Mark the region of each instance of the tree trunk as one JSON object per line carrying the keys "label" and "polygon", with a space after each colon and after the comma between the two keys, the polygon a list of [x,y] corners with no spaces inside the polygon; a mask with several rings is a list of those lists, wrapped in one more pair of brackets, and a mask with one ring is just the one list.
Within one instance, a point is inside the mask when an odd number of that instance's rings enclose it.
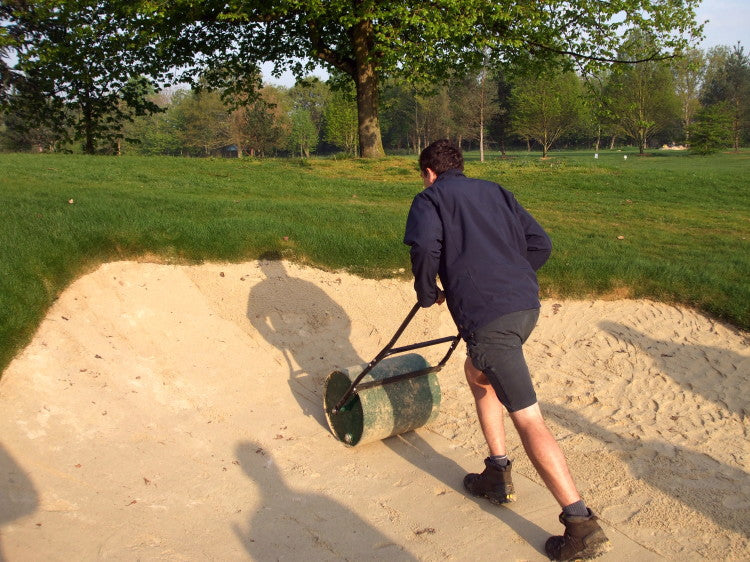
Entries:
{"label": "tree trunk", "polygon": [[740,143],[740,139],[741,125],[739,117],[739,111],[735,111],[733,122],[733,148],[735,153],[739,152]]}
{"label": "tree trunk", "polygon": [[480,83],[480,105],[479,126],[480,162],[485,162],[484,153],[484,120],[485,98],[485,87],[486,71],[483,67],[481,74]]}
{"label": "tree trunk", "polygon": [[614,133],[611,138],[610,143],[609,149],[612,150],[614,149],[616,139],[616,135]]}
{"label": "tree trunk", "polygon": [[364,20],[356,24],[353,29],[353,42],[356,68],[355,73],[355,79],[357,98],[359,141],[360,139],[361,154],[363,158],[377,158],[385,156],[382,141],[378,115],[379,103],[378,80],[376,67],[373,60],[372,49],[374,42],[373,23],[369,20]]}
{"label": "tree trunk", "polygon": [[87,154],[95,154],[94,137],[93,111],[87,97],[87,102],[85,102],[83,107],[84,121],[84,134],[85,138],[84,151]]}
{"label": "tree trunk", "polygon": [[597,126],[597,133],[595,145],[595,152],[599,152],[601,141],[601,126]]}

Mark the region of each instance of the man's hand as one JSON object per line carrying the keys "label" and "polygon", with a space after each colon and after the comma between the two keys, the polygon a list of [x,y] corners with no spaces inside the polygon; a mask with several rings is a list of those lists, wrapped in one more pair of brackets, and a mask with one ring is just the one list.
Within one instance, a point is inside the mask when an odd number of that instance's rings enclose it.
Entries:
{"label": "man's hand", "polygon": [[437,290],[438,294],[437,297],[436,302],[438,305],[442,305],[445,300],[445,294],[442,290],[438,288]]}

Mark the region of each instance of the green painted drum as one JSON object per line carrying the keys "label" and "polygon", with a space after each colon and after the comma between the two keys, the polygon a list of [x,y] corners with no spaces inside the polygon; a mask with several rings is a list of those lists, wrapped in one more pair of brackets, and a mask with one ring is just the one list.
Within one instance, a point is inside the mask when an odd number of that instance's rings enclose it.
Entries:
{"label": "green painted drum", "polygon": [[[346,405],[336,415],[330,412],[367,365],[361,365],[331,372],[326,379],[324,404],[327,421],[334,436],[348,446],[353,446],[382,439],[418,428],[435,419],[439,411],[441,392],[436,374],[432,373],[362,390],[351,397]],[[361,383],[377,380],[385,380],[395,376],[429,367],[427,362],[420,354],[407,354],[383,359],[363,379]]]}

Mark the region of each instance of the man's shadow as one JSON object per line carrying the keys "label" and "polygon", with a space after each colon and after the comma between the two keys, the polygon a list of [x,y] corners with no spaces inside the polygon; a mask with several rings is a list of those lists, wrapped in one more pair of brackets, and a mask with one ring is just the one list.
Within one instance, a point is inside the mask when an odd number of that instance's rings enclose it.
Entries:
{"label": "man's shadow", "polygon": [[395,453],[411,463],[417,469],[428,474],[445,485],[474,503],[485,512],[496,517],[513,532],[524,540],[542,555],[546,556],[543,546],[550,533],[507,507],[492,505],[487,499],[472,497],[463,487],[462,481],[466,471],[454,461],[440,454],[416,432],[412,431],[386,439],[382,442]]}
{"label": "man's shadow", "polygon": [[255,507],[246,526],[234,525],[234,531],[253,560],[258,560],[393,560],[406,561],[417,560],[414,556],[345,507],[325,495],[294,490],[288,487],[284,481],[284,476],[270,454],[255,443],[247,441],[239,444],[236,449],[237,460],[245,473],[255,484],[260,493],[259,504]]}
{"label": "man's shadow", "polygon": [[[669,454],[665,454],[665,443],[654,440],[629,439],[588,421],[570,409],[551,403],[543,403],[542,407],[551,420],[557,422],[575,434],[587,434],[608,447],[623,452],[631,473],[641,480],[673,497],[693,510],[704,514],[723,528],[750,536],[750,518],[736,517],[736,512],[723,505],[724,498],[733,498],[741,504],[750,504],[749,488],[750,476],[742,470],[726,465],[707,455],[685,448],[668,446]],[[678,487],[682,481],[690,493],[681,493]],[[698,490],[696,482],[701,482]]]}
{"label": "man's shadow", "polygon": [[681,386],[689,391],[697,393],[726,410],[744,416],[749,415],[748,402],[750,396],[745,392],[737,392],[737,390],[746,388],[748,378],[750,374],[750,358],[719,348],[685,344],[675,341],[653,339],[647,335],[623,324],[605,321],[598,324],[601,329],[624,343],[633,345],[651,356],[656,366]]}
{"label": "man's shadow", "polygon": [[[22,517],[32,514],[37,510],[39,502],[37,493],[31,481],[22,469],[9,454],[1,444],[0,447],[0,527]],[[2,551],[2,543],[0,539],[0,562],[5,560]]]}
{"label": "man's shadow", "polygon": [[253,287],[248,297],[247,316],[254,328],[272,345],[282,352],[289,370],[289,385],[304,414],[315,418],[323,427],[327,428],[323,407],[323,390],[326,376],[334,369],[342,369],[364,363],[350,342],[351,322],[344,309],[313,283],[290,276],[277,253],[266,253],[260,257],[258,263],[266,278]]}

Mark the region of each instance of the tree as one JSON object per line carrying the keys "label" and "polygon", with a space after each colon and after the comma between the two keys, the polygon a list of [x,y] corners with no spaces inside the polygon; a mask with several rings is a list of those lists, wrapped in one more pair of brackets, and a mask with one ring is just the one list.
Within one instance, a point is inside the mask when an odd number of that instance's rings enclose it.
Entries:
{"label": "tree", "polygon": [[719,103],[724,103],[726,109],[731,112],[731,126],[734,150],[738,152],[742,139],[743,133],[747,127],[750,110],[750,60],[741,45],[737,44],[731,50],[726,47],[716,47],[708,53],[709,63],[701,97],[702,103],[707,106]]}
{"label": "tree", "polygon": [[609,81],[612,73],[604,72],[599,72],[586,75],[583,83],[587,92],[586,98],[590,111],[591,126],[595,137],[594,148],[597,153],[600,149],[603,135],[611,135],[610,144],[610,149],[614,145],[616,133],[615,121],[615,117],[611,109],[614,106],[609,98],[608,80]]}
{"label": "tree", "polygon": [[701,109],[697,114],[694,121],[691,125],[690,132],[691,141],[690,150],[696,153],[706,155],[716,152],[732,144],[733,136],[732,131],[733,111],[726,102],[720,102]]}
{"label": "tree", "polygon": [[518,80],[514,85],[512,96],[513,104],[513,121],[516,132],[523,137],[535,140],[542,145],[543,157],[546,157],[553,144],[580,123],[584,112],[583,99],[583,91],[580,79],[573,71],[567,71],[526,77]]}
{"label": "tree", "polygon": [[358,151],[358,135],[356,102],[353,96],[341,91],[335,91],[330,96],[324,111],[325,137],[327,141],[341,148],[349,155],[356,156]]}
{"label": "tree", "polygon": [[31,126],[25,122],[23,117],[14,112],[10,111],[2,116],[3,129],[0,135],[2,142],[2,148],[7,150],[16,151],[48,152],[55,149],[56,138],[52,131],[47,127],[43,126]]}
{"label": "tree", "polygon": [[[610,77],[606,95],[611,102],[610,110],[621,130],[638,144],[640,154],[644,154],[649,141],[656,133],[666,128],[678,119],[679,111],[672,75],[669,66],[663,61],[648,61],[635,65],[618,68]],[[641,53],[647,53],[653,50],[653,39],[649,34],[638,31],[631,34],[623,48],[624,52],[637,56]]]}
{"label": "tree", "polygon": [[303,79],[298,80],[292,88],[288,90],[288,96],[291,102],[292,111],[299,109],[305,110],[309,113],[319,138],[323,132],[323,115],[329,98],[331,94],[330,88],[327,84],[316,77],[307,77]]}
{"label": "tree", "polygon": [[494,82],[489,68],[485,65],[476,73],[471,73],[462,80],[457,80],[450,84],[449,89],[450,106],[449,113],[452,117],[452,123],[459,141],[465,139],[478,141],[480,156],[480,161],[484,162],[484,152],[486,145],[486,135],[489,123],[498,110]]}
{"label": "tree", "polygon": [[176,128],[182,144],[190,154],[197,156],[208,156],[214,151],[228,144],[228,109],[217,92],[181,90],[173,98],[174,106],[171,111],[171,117]]}
{"label": "tree", "polygon": [[453,119],[452,105],[447,85],[424,95],[417,95],[415,99],[416,103],[414,120],[418,151],[431,142],[440,138],[447,138],[455,135],[456,129]]}
{"label": "tree", "polygon": [[613,61],[623,32],[632,28],[644,28],[654,35],[656,48],[647,58],[654,58],[678,51],[702,31],[695,21],[695,8],[701,0],[629,0],[625,2],[597,2],[594,10],[588,0],[573,0],[565,3],[469,0],[438,0],[430,3],[364,0],[272,2],[249,0],[241,2],[174,0],[112,0],[130,20],[130,27],[159,42],[156,56],[168,69],[192,64],[197,73],[216,66],[250,72],[252,65],[265,61],[273,61],[278,72],[291,68],[300,78],[318,63],[351,80],[357,95],[359,142],[364,158],[384,155],[379,118],[380,81],[399,75],[415,83],[439,80],[481,65],[486,53],[498,61],[511,61],[524,52],[565,54],[579,58],[583,65]]}
{"label": "tree", "polygon": [[[5,2],[0,5],[0,20],[6,21],[4,34],[13,38],[13,42],[5,42],[6,49],[13,50],[18,59],[12,71],[15,75],[12,92],[5,100],[6,109],[18,113],[29,126],[47,126],[55,132],[59,140],[82,140],[84,152],[95,153],[103,140],[107,150],[122,137],[121,125],[136,116],[159,109],[146,98],[153,90],[141,71],[143,65],[136,39],[125,30],[125,25],[107,12],[105,3],[92,0],[67,0],[42,2]],[[5,81],[11,69],[2,69]]]}
{"label": "tree", "polygon": [[701,107],[699,96],[705,68],[705,58],[702,52],[696,49],[691,49],[682,57],[675,59],[672,64],[672,69],[677,96],[679,100],[682,125],[684,130],[686,143],[690,144],[690,136],[691,126],[695,115]]}
{"label": "tree", "polygon": [[490,121],[489,130],[491,135],[498,143],[502,155],[506,156],[506,145],[508,138],[512,131],[511,110],[511,84],[504,70],[498,70],[496,77],[495,111]]}
{"label": "tree", "polygon": [[382,99],[382,116],[381,123],[383,130],[383,143],[390,148],[401,149],[410,148],[416,152],[417,141],[416,136],[415,116],[417,109],[417,104],[413,88],[403,80],[391,79],[384,84]]}
{"label": "tree", "polygon": [[289,136],[289,148],[294,152],[299,152],[301,158],[309,158],[310,154],[315,148],[318,142],[318,136],[316,128],[309,110],[305,109],[295,109],[291,115],[291,128]]}
{"label": "tree", "polygon": [[272,86],[264,86],[260,92],[260,97],[242,109],[244,111],[246,127],[244,131],[244,150],[253,156],[264,156],[279,148],[283,148],[289,127],[289,119],[284,109],[284,103],[282,99],[287,93],[279,88]]}

